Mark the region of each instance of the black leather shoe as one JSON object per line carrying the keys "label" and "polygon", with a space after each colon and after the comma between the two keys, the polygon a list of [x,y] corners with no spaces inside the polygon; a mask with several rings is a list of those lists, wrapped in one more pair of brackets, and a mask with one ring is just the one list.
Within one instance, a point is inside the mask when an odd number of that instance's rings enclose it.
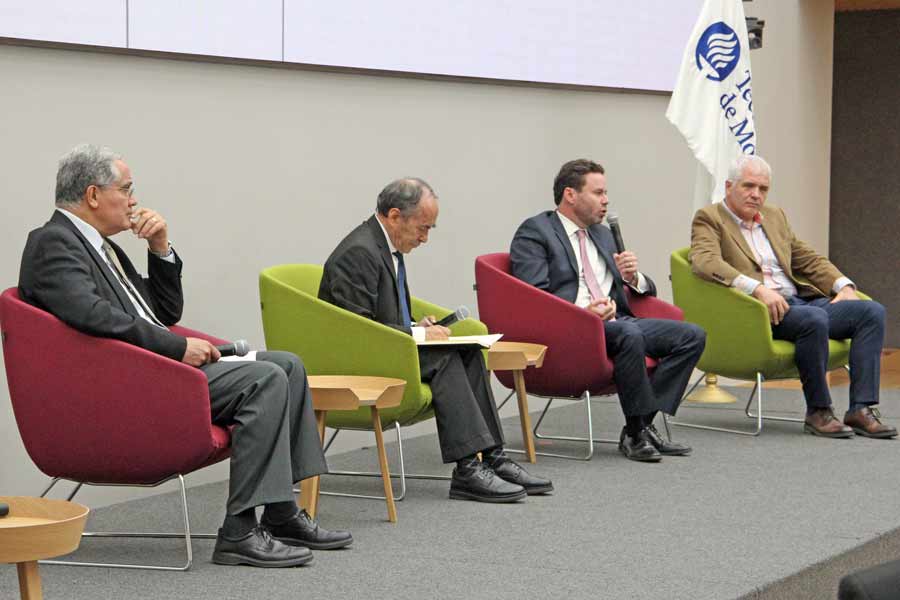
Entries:
{"label": "black leather shoe", "polygon": [[347,531],[339,530],[330,531],[319,526],[315,519],[309,516],[306,510],[300,510],[296,516],[281,524],[274,524],[266,520],[264,513],[261,523],[262,527],[268,530],[272,537],[276,540],[293,547],[305,547],[318,550],[328,550],[341,548],[350,545],[353,540],[351,533]]}
{"label": "black leather shoe", "polygon": [[662,455],[652,444],[645,433],[646,427],[635,436],[628,435],[623,428],[621,435],[618,448],[628,459],[643,462],[658,462],[662,459]]}
{"label": "black leather shoe", "polygon": [[688,446],[667,440],[661,436],[655,426],[651,424],[641,432],[660,454],[666,456],[686,456],[692,452],[692,448]]}
{"label": "black leather shoe", "polygon": [[514,461],[505,456],[496,460],[489,465],[496,475],[507,482],[519,485],[523,487],[527,495],[535,495],[548,493],[554,490],[552,482],[548,479],[535,476],[529,473],[520,465]]}
{"label": "black leather shoe", "polygon": [[299,566],[310,562],[313,558],[312,552],[307,548],[291,546],[285,544],[272,538],[265,528],[257,526],[245,535],[239,538],[234,539],[226,537],[220,528],[212,557],[213,563],[225,565],[237,565],[244,564],[267,568]]}
{"label": "black leather shoe", "polygon": [[525,498],[527,494],[523,486],[506,481],[497,475],[493,470],[482,463],[475,461],[462,473],[458,467],[453,470],[449,495],[450,499],[461,499],[495,503],[511,503]]}

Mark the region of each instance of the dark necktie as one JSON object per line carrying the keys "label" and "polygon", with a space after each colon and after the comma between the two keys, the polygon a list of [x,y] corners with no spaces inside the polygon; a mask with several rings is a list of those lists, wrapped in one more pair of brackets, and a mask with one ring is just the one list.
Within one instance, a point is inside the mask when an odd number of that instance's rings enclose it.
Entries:
{"label": "dark necktie", "polygon": [[157,326],[165,328],[165,327],[154,314],[152,310],[125,274],[124,270],[115,252],[105,239],[101,246],[109,262],[113,266],[113,271],[121,284],[130,295],[138,302],[150,321]]}
{"label": "dark necktie", "polygon": [[397,275],[398,291],[402,324],[405,328],[411,324],[411,316],[407,300],[407,290],[405,265],[403,255],[399,250],[392,254],[398,259],[397,270]]}

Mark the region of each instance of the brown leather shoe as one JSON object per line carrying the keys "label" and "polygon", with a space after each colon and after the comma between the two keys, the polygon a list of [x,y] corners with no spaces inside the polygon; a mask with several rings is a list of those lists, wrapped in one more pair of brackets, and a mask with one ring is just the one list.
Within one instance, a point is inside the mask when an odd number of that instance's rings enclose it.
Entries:
{"label": "brown leather shoe", "polygon": [[844,423],[851,428],[856,434],[872,438],[892,438],[898,435],[897,429],[891,426],[885,425],[880,421],[881,415],[877,408],[866,407],[850,413],[846,413],[844,417]]}
{"label": "brown leather shoe", "polygon": [[806,416],[804,424],[804,431],[815,435],[832,438],[848,438],[853,437],[854,433],[851,428],[842,424],[835,416],[831,407],[817,409]]}

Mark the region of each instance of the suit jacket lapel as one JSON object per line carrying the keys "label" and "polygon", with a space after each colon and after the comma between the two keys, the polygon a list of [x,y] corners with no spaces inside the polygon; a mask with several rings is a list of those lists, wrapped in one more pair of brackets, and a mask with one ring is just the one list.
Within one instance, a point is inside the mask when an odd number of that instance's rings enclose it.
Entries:
{"label": "suit jacket lapel", "polygon": [[136,309],[116,276],[111,270],[105,259],[101,256],[69,218],[61,214],[57,211],[51,216],[51,221],[65,227],[74,232],[85,248],[86,251],[104,277],[108,286],[113,292],[120,303],[122,309],[128,313],[137,316]]}
{"label": "suit jacket lapel", "polygon": [[[391,275],[394,285],[394,290],[396,295],[398,314],[400,313],[399,286],[392,256],[386,239],[380,223],[378,222],[377,217],[373,215],[367,222],[380,254],[385,267]],[[407,306],[411,309],[408,276],[407,272],[406,291]]]}
{"label": "suit jacket lapel", "polygon": [[760,224],[781,267],[789,278],[793,279],[790,256],[784,254],[784,245],[782,241],[782,232],[774,230],[771,225],[771,221],[763,216]]}
{"label": "suit jacket lapel", "polygon": [[615,282],[621,281],[621,276],[618,270],[613,257],[601,242],[599,235],[591,227],[588,230],[589,235],[599,254],[604,260]]}
{"label": "suit jacket lapel", "polygon": [[556,235],[563,247],[572,269],[576,276],[579,274],[576,258],[571,243],[559,218],[554,211],[550,216],[551,225]]}
{"label": "suit jacket lapel", "polygon": [[752,250],[748,245],[740,230],[739,226],[731,215],[721,202],[718,207],[718,212],[724,228],[733,239],[738,246],[752,262],[758,265],[760,264],[756,256]]}

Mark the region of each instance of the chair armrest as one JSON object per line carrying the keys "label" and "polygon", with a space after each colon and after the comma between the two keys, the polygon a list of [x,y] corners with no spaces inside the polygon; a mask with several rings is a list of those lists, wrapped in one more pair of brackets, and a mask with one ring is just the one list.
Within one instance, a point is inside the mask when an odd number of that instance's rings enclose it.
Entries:
{"label": "chair armrest", "polygon": [[168,328],[173,332],[184,337],[193,337],[206,340],[215,345],[220,345],[229,343],[228,341],[208,334],[203,332],[179,325],[174,325]]}
{"label": "chair armrest", "polygon": [[[416,297],[412,297],[412,309],[413,318],[417,321],[427,315],[433,315],[440,319],[452,313],[450,309],[429,302]],[[450,326],[452,335],[456,336],[479,335],[484,335],[488,333],[488,327],[483,323],[470,317],[461,321],[459,321]]]}
{"label": "chair armrest", "polygon": [[652,296],[635,294],[626,288],[626,292],[629,296],[629,304],[635,316],[641,318],[649,318],[664,319],[684,321],[684,314],[682,310],[674,305]]}

